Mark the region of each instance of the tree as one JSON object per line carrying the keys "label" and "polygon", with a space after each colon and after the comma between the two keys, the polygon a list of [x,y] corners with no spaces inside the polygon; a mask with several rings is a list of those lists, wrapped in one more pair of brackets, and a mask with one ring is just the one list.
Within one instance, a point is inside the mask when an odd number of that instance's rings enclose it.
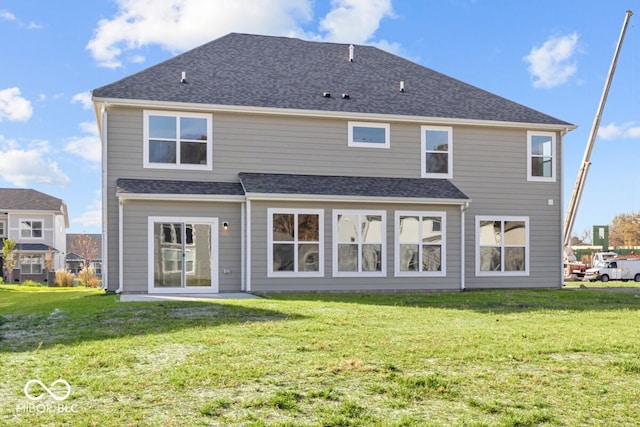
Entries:
{"label": "tree", "polygon": [[615,217],[609,227],[609,244],[614,247],[629,246],[640,246],[640,213],[631,213],[629,214],[620,214]]}
{"label": "tree", "polygon": [[92,273],[91,262],[97,259],[100,253],[97,241],[87,234],[81,234],[72,242],[70,251],[78,255],[83,260],[84,266],[83,271],[85,276],[83,281],[87,284],[90,281]]}
{"label": "tree", "polygon": [[13,270],[17,262],[16,252],[15,254],[16,242],[11,239],[5,239],[3,244],[2,253],[4,261],[4,268],[7,273],[8,278],[10,283],[12,282],[12,278]]}

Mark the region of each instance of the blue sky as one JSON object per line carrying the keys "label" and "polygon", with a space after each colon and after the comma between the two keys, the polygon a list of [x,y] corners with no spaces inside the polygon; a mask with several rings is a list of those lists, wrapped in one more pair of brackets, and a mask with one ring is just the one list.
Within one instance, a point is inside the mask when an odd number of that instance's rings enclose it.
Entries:
{"label": "blue sky", "polygon": [[[131,74],[198,45],[233,31],[260,34],[293,36],[308,39],[376,45],[418,63],[579,126],[565,137],[564,183],[565,205],[571,193],[626,11],[637,7],[638,1],[581,2],[561,0],[518,1],[496,0],[128,0],[56,1],[0,0],[0,40],[4,41],[0,59],[0,187],[34,188],[67,201],[71,223],[70,232],[100,232],[101,151],[88,91]],[[640,211],[640,187],[634,184],[640,160],[640,44],[635,24],[636,16],[631,19],[591,160],[592,164],[574,231],[578,235],[595,224],[609,224],[615,215]]]}

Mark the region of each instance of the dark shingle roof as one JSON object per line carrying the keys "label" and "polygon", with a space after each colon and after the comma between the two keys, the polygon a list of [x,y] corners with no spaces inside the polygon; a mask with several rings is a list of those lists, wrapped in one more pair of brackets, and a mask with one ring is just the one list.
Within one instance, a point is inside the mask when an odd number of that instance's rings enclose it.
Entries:
{"label": "dark shingle roof", "polygon": [[0,188],[0,210],[32,210],[55,211],[62,211],[63,202],[62,200],[48,195],[32,189]]}
{"label": "dark shingle roof", "polygon": [[16,246],[16,250],[22,251],[39,252],[48,252],[46,251],[59,252],[56,249],[45,244],[35,243],[17,243]]}
{"label": "dark shingle roof", "polygon": [[[475,87],[371,46],[355,45],[354,62],[349,61],[348,44],[313,42],[292,38],[232,33],[189,51],[116,82],[94,90],[94,98],[108,98],[220,105],[399,115],[562,125],[572,126],[568,123]],[[400,93],[400,81],[404,81],[406,92]],[[186,72],[186,83],[180,82],[182,72]],[[341,99],[341,93],[349,93],[349,99]],[[329,99],[322,96],[325,91],[332,93]]]}
{"label": "dark shingle roof", "polygon": [[337,176],[246,173],[239,173],[240,179],[246,193],[273,194],[309,195],[403,198],[462,200],[469,200],[467,196],[448,180],[436,179],[423,179]]}
{"label": "dark shingle roof", "polygon": [[244,195],[242,187],[239,183],[191,181],[165,180],[135,179],[126,179],[122,178],[117,180],[117,194],[123,194],[127,193],[136,194],[179,194],[202,195]]}

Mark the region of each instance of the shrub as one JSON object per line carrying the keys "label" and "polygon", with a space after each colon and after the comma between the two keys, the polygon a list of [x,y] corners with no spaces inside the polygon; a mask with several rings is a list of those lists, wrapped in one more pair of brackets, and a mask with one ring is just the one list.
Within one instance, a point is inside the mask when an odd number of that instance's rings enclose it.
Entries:
{"label": "shrub", "polygon": [[22,286],[33,287],[40,287],[45,286],[44,284],[31,280],[27,280],[23,282],[22,281]]}
{"label": "shrub", "polygon": [[55,285],[62,287],[70,287],[73,285],[73,281],[74,277],[73,273],[63,269],[60,269],[55,272]]}
{"label": "shrub", "polygon": [[78,274],[78,278],[83,286],[88,287],[94,288],[98,288],[101,284],[100,278],[96,276],[93,268],[88,267],[81,270]]}
{"label": "shrub", "polygon": [[0,276],[0,285],[3,284],[4,284],[4,280],[2,276]]}

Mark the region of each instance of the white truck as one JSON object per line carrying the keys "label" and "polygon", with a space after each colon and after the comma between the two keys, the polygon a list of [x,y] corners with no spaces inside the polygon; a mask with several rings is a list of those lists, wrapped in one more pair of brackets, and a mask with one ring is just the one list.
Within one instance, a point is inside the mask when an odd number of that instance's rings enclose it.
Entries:
{"label": "white truck", "polygon": [[619,280],[626,281],[633,280],[640,283],[640,259],[623,259],[611,258],[611,259],[597,262],[593,268],[587,269],[584,280],[595,281],[600,280],[603,282],[607,282],[610,280]]}

